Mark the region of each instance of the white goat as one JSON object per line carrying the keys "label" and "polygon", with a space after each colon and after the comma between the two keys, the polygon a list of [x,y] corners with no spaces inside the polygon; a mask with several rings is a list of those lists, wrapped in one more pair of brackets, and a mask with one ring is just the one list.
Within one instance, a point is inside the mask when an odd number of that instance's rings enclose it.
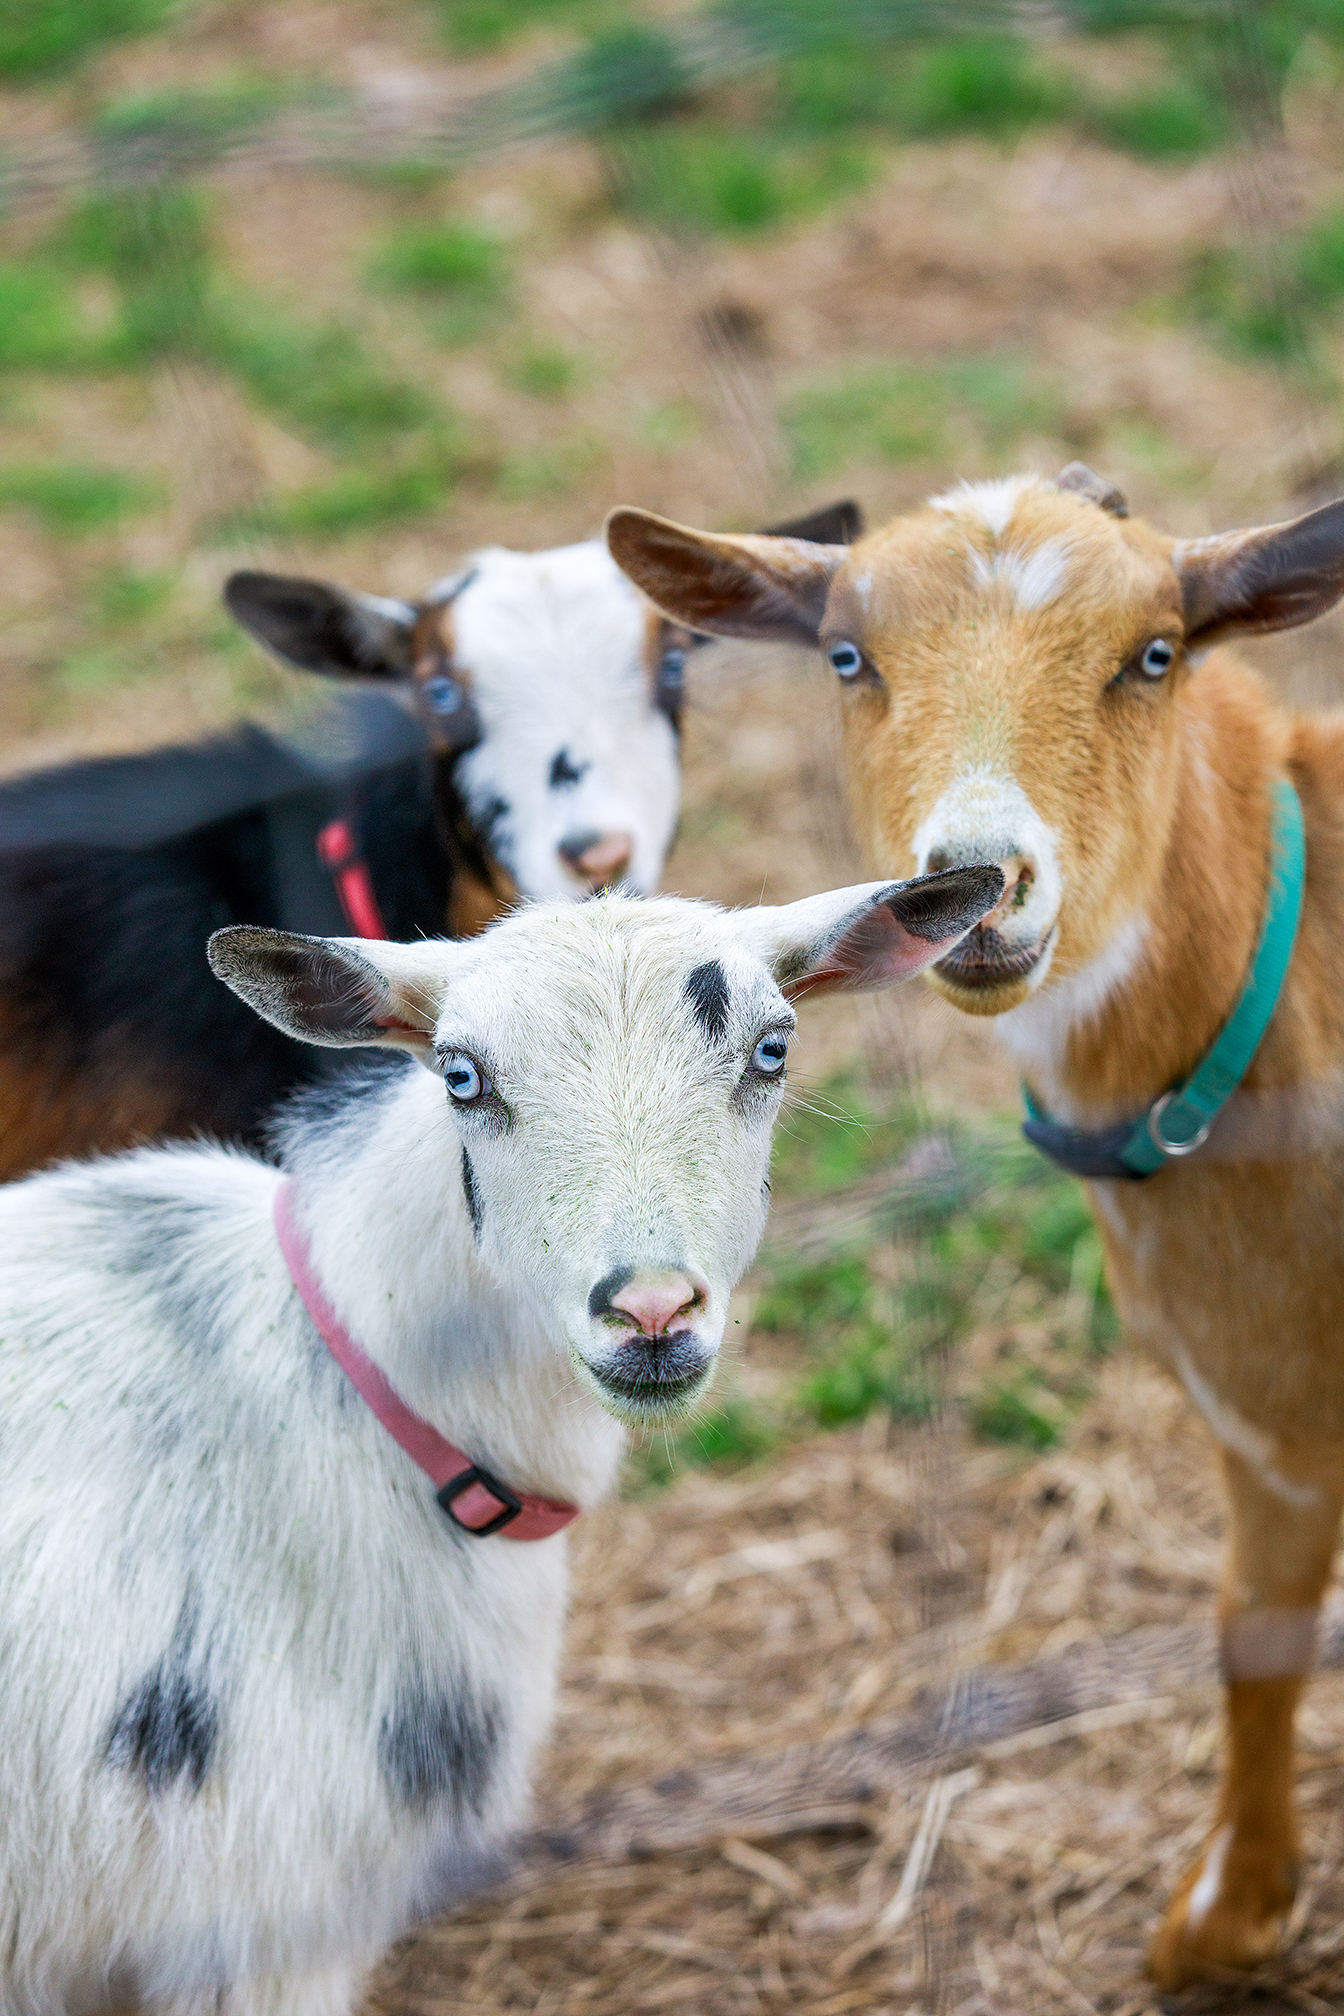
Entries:
{"label": "white goat", "polygon": [[[765,1216],[766,1169],[793,1015],[785,993],[887,985],[938,957],[1000,897],[1000,871],[978,867],[732,914],[675,899],[524,909],[467,943],[319,940],[234,926],[211,941],[214,970],[271,1022],[316,1043],[400,1045],[429,1068],[379,1068],[299,1105],[283,1169],[217,1146],[152,1149],[35,1176],[0,1193],[0,1977],[3,2016],[53,2016],[129,1995],[182,2016],[345,2016],[365,1969],[397,1931],[469,1879],[523,1813],[532,1757],[550,1714],[565,1602],[565,1522],[611,1486],[627,1421],[657,1420],[695,1401],[711,1377],[730,1291],[752,1256]],[[520,1502],[511,1533],[479,1530]]]}

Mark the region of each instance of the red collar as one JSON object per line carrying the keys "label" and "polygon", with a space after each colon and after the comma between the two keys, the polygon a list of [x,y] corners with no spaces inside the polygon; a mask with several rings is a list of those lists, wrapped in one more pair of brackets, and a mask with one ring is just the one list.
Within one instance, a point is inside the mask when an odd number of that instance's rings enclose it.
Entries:
{"label": "red collar", "polygon": [[274,1217],[279,1243],[293,1282],[324,1342],[378,1420],[436,1487],[437,1502],[459,1528],[479,1538],[498,1533],[508,1539],[526,1541],[549,1538],[579,1517],[579,1507],[511,1490],[443,1437],[434,1427],[408,1407],[338,1319],[311,1267],[307,1245],[295,1218],[292,1185],[286,1179],[275,1192]]}

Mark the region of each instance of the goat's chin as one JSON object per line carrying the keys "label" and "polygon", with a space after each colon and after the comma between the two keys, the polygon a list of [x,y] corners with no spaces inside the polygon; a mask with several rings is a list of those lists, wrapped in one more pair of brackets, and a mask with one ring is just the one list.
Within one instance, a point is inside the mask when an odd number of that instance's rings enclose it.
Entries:
{"label": "goat's chin", "polygon": [[1021,1005],[1039,986],[1049,968],[1055,941],[1054,925],[1033,944],[1019,947],[1007,944],[995,930],[977,927],[963,937],[947,956],[925,970],[925,977],[941,996],[960,1011],[977,1016],[999,1016]]}
{"label": "goat's chin", "polygon": [[628,1346],[616,1359],[605,1359],[595,1366],[577,1348],[571,1353],[579,1375],[606,1411],[629,1428],[654,1427],[677,1420],[693,1410],[712,1384],[718,1353],[696,1339],[686,1351],[671,1354],[671,1361],[656,1369],[640,1355],[640,1363],[626,1362],[634,1357]]}

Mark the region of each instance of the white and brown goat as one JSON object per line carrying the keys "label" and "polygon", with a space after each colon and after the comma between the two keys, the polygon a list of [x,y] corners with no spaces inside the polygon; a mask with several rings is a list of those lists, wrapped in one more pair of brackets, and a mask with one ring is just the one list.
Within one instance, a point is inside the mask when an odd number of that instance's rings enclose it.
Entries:
{"label": "white and brown goat", "polygon": [[622,510],[608,524],[613,553],[669,616],[712,633],[817,644],[839,679],[851,798],[874,867],[892,875],[976,858],[1000,861],[1007,877],[1002,904],[930,977],[957,1008],[993,1017],[1042,1107],[1081,1130],[1135,1119],[1196,1067],[1240,998],[1266,913],[1275,781],[1291,779],[1306,817],[1306,890],[1294,957],[1276,1012],[1238,1095],[1204,1148],[1146,1180],[1090,1185],[1124,1324],[1180,1378],[1218,1441],[1232,1517],[1220,1623],[1226,1691],[1226,1762],[1218,1813],[1202,1852],[1177,1889],[1150,1950],[1152,1972],[1166,1987],[1259,1962],[1276,1947],[1293,1898],[1300,1850],[1292,1791],[1293,1730],[1344,1504],[1344,1130],[1338,1102],[1344,1059],[1344,715],[1288,712],[1222,642],[1309,621],[1344,593],[1344,503],[1287,524],[1178,541],[1128,517],[1120,495],[1075,464],[1055,484],[1031,477],[960,486],[845,550],[786,540],[716,537]]}

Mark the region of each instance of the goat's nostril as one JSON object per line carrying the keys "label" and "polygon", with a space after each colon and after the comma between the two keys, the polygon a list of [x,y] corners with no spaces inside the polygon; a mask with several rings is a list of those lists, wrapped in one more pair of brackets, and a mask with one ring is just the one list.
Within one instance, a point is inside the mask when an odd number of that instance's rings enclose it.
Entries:
{"label": "goat's nostril", "polygon": [[570,868],[595,888],[600,888],[618,880],[628,867],[634,851],[634,840],[631,834],[622,831],[604,834],[588,833],[570,836],[560,842],[558,851]]}
{"label": "goat's nostril", "polygon": [[708,1298],[707,1285],[679,1272],[636,1275],[610,1297],[608,1306],[612,1314],[633,1324],[637,1335],[646,1338],[656,1338],[664,1335],[704,1306]]}

